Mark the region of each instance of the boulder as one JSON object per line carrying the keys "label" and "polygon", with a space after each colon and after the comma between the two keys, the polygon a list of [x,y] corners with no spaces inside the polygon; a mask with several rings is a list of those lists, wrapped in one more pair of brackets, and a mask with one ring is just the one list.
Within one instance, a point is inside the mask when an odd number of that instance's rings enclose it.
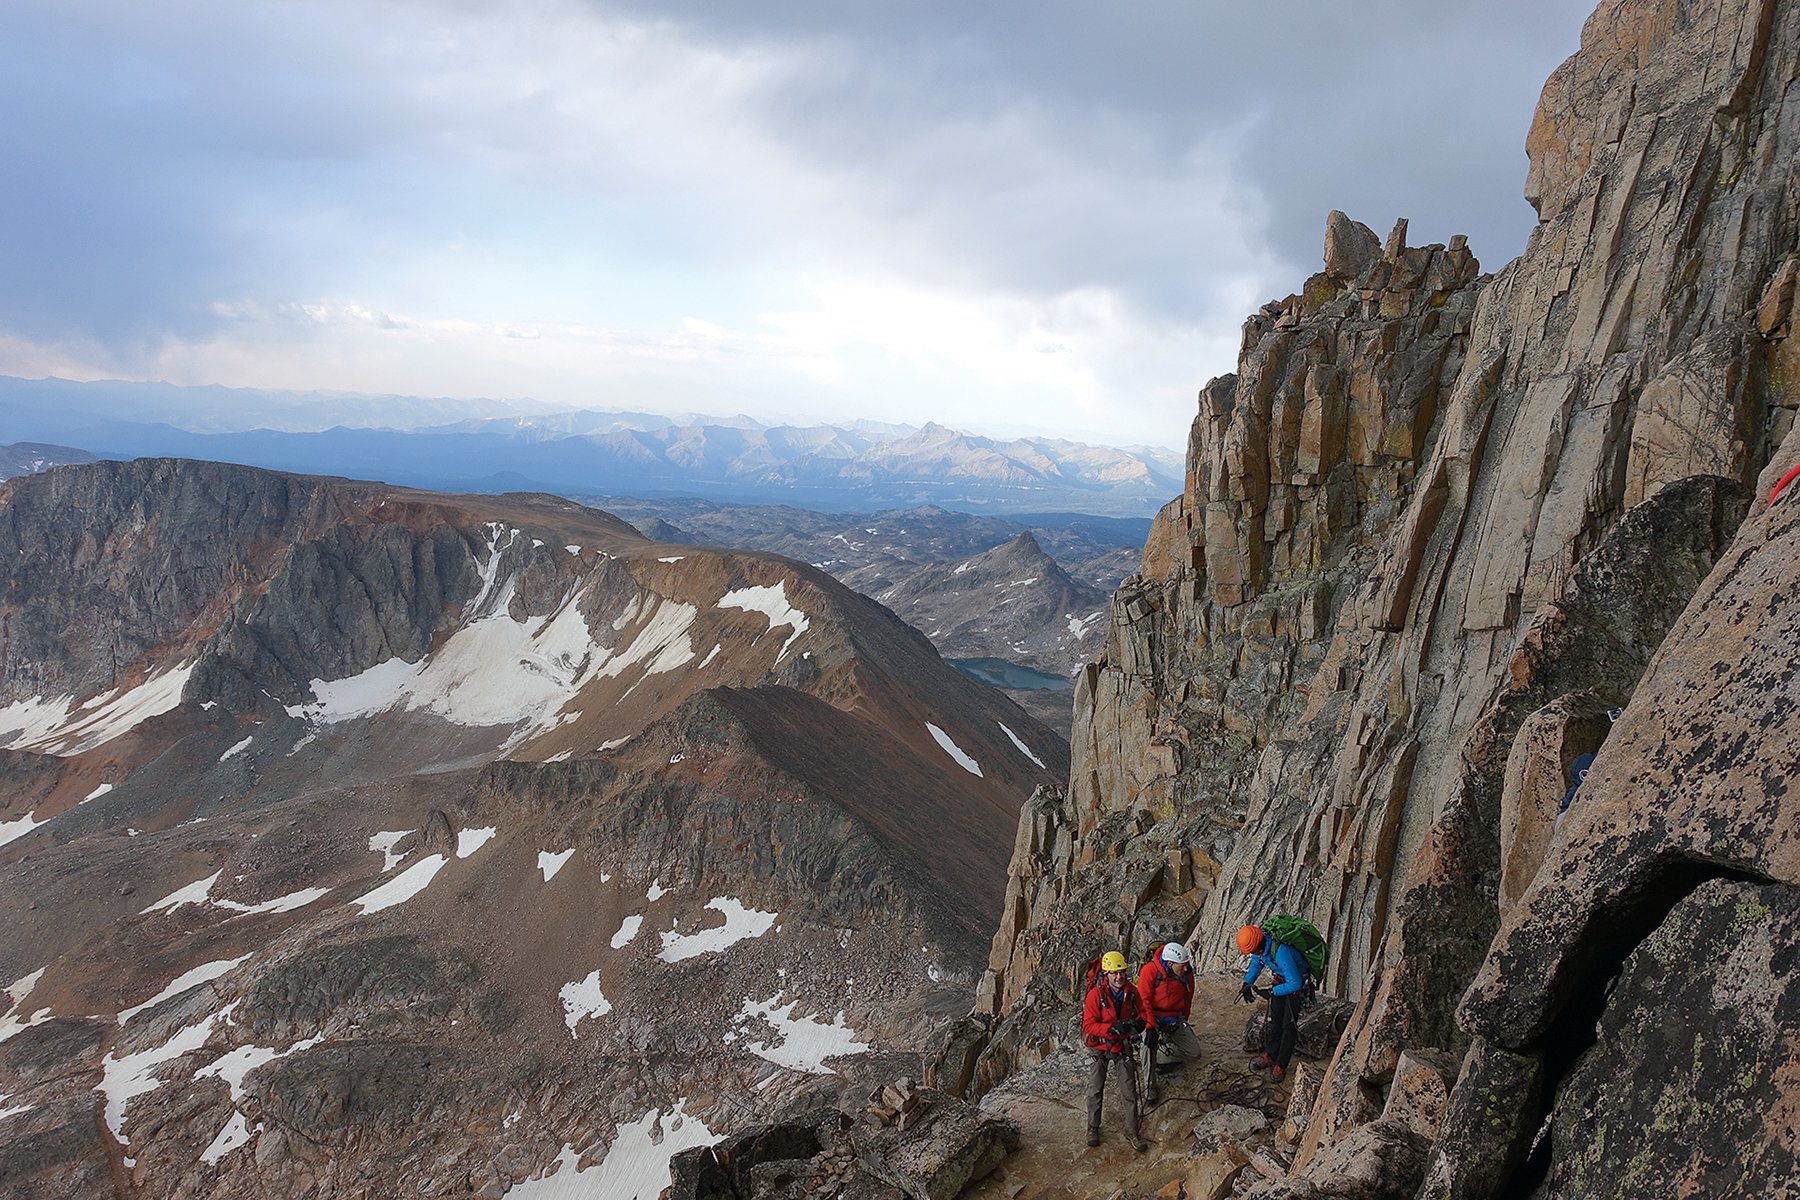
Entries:
{"label": "boulder", "polygon": [[1326,274],[1340,280],[1350,280],[1362,275],[1382,255],[1381,241],[1372,230],[1337,210],[1332,210],[1327,217],[1324,244],[1324,265]]}
{"label": "boulder", "polygon": [[843,1114],[815,1113],[810,1120],[759,1125],[733,1135],[713,1145],[678,1152],[671,1160],[672,1182],[663,1200],[760,1200],[777,1195],[808,1174],[811,1160],[824,1149],[820,1136],[821,1130],[839,1127]]}
{"label": "boulder", "polygon": [[1419,1200],[1491,1200],[1499,1195],[1528,1151],[1540,1120],[1545,1067],[1540,1056],[1516,1054],[1477,1038],[1465,1057],[1460,1075],[1429,1157]]}
{"label": "boulder", "polygon": [[718,1163],[713,1147],[699,1147],[678,1152],[670,1158],[671,1184],[660,1193],[659,1200],[740,1200],[729,1173]]}
{"label": "boulder", "polygon": [[1277,1140],[1291,1145],[1298,1142],[1306,1131],[1316,1099],[1322,1070],[1310,1063],[1296,1063],[1290,1073],[1290,1092],[1284,1120],[1277,1133]]}
{"label": "boulder", "polygon": [[1800,887],[1713,879],[1691,892],[1629,957],[1600,1019],[1595,1042],[1558,1083],[1549,1123],[1547,1198],[1572,1200],[1614,1187],[1673,1200],[1750,1200],[1779,1194],[1800,1179],[1800,1129],[1792,1118],[1800,1091],[1800,1043],[1794,1038],[1794,1019],[1800,1012]]}
{"label": "boulder", "polygon": [[1447,1052],[1415,1048],[1401,1053],[1382,1116],[1407,1125],[1429,1142],[1436,1138],[1460,1069],[1460,1062]]}
{"label": "boulder", "polygon": [[1019,1144],[1019,1131],[1011,1121],[986,1117],[970,1105],[936,1089],[915,1089],[910,1093],[921,1101],[918,1119],[903,1129],[899,1120],[887,1122],[867,1110],[851,1126],[850,1135],[860,1168],[916,1200],[952,1200],[971,1184],[995,1170]]}
{"label": "boulder", "polygon": [[1205,1146],[1221,1140],[1242,1142],[1264,1132],[1270,1124],[1269,1118],[1261,1111],[1234,1105],[1221,1105],[1205,1113],[1193,1127],[1193,1134],[1199,1144]]}
{"label": "boulder", "polygon": [[980,1054],[986,1049],[996,1023],[992,1013],[977,1011],[966,1015],[950,1027],[936,1053],[927,1060],[923,1074],[924,1084],[960,1098],[967,1098]]}
{"label": "boulder", "polygon": [[1315,1161],[1301,1174],[1260,1183],[1241,1194],[1249,1200],[1412,1200],[1421,1182],[1429,1143],[1403,1122],[1381,1119],[1359,1127]]}
{"label": "boulder", "polygon": [[1197,1147],[1187,1162],[1183,1182],[1187,1200],[1218,1200],[1232,1193],[1234,1184],[1251,1161],[1251,1154],[1234,1139],[1227,1136],[1216,1137],[1209,1145]]}

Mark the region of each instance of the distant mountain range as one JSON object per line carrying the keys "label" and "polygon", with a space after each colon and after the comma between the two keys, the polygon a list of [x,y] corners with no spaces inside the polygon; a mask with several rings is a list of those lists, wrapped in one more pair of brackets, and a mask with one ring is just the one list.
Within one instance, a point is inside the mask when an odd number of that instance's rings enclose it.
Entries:
{"label": "distant mountain range", "polygon": [[484,492],[535,490],[567,494],[696,495],[711,499],[862,511],[927,503],[984,512],[1066,511],[1148,517],[1181,490],[1181,458],[1173,450],[1102,447],[1049,438],[990,439],[927,423],[923,428],[864,421],[842,425],[768,426],[748,417],[667,417],[635,412],[523,412],[446,400],[327,396],[112,382],[92,383],[0,377],[0,425],[19,438],[77,446],[105,459],[176,456],[311,473],[377,478],[396,484]]}
{"label": "distant mountain range", "polygon": [[739,548],[778,554],[809,563],[869,595],[879,593],[921,566],[959,563],[1028,534],[1075,579],[1108,592],[1137,568],[1141,549],[1150,528],[1150,519],[1059,513],[1017,513],[1004,518],[957,512],[933,505],[868,512],[824,512],[781,505],[735,505],[690,497],[657,499],[624,496],[578,495],[569,498],[622,518],[654,540],[671,543]]}

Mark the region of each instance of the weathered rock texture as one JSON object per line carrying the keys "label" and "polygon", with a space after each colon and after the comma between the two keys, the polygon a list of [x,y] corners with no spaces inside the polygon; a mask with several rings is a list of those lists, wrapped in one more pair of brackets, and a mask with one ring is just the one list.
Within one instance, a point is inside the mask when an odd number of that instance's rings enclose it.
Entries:
{"label": "weathered rock texture", "polygon": [[[993,1069],[1044,1052],[1070,999],[1072,963],[1117,940],[1139,951],[1176,928],[1205,960],[1224,957],[1237,924],[1278,910],[1308,915],[1334,944],[1325,985],[1359,1003],[1307,1121],[1295,1177],[1318,1186],[1392,1101],[1402,1057],[1465,1056],[1464,1083],[1507,1054],[1546,1073],[1512,1072],[1523,1097],[1541,1083],[1555,1097],[1567,1065],[1554,1042],[1568,1012],[1707,871],[1790,882],[1796,633],[1787,627],[1796,556],[1781,515],[1739,522],[1800,451],[1792,313],[1800,230],[1800,4],[1790,0],[1607,0],[1584,29],[1582,49],[1549,80],[1530,134],[1527,194],[1541,216],[1524,255],[1482,279],[1461,245],[1406,250],[1402,223],[1384,245],[1337,213],[1328,221],[1325,273],[1249,322],[1238,371],[1202,391],[1184,496],[1165,509],[1146,547],[1143,573],[1116,594],[1107,652],[1081,677],[1067,800],[1045,804],[1015,853],[1009,902],[980,1002],[999,1017],[984,1057]],[[1494,1159],[1463,1149],[1432,1160],[1438,1196],[1519,1185],[1519,1139],[1507,1132]],[[1552,794],[1575,754],[1600,750],[1594,776],[1559,827]],[[1651,1122],[1636,1136],[1646,1147],[1686,1135]],[[1467,1128],[1468,1110],[1450,1101],[1441,1137]],[[1481,973],[1458,1025],[1455,1002]]]}

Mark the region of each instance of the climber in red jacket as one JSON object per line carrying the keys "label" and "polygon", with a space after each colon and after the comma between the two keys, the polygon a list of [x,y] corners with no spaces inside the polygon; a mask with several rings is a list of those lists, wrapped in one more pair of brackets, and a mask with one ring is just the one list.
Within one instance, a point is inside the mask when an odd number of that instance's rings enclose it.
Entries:
{"label": "climber in red jacket", "polygon": [[1154,949],[1138,976],[1137,989],[1149,1025],[1144,1042],[1144,1079],[1143,1092],[1146,1104],[1156,1101],[1158,1089],[1155,1071],[1158,1057],[1188,1062],[1199,1060],[1202,1053],[1201,1045],[1190,1024],[1194,990],[1194,975],[1188,950],[1181,942],[1170,942]]}
{"label": "climber in red jacket", "polygon": [[1082,1031],[1090,1056],[1086,1095],[1089,1147],[1099,1145],[1103,1094],[1109,1064],[1112,1069],[1119,1099],[1125,1104],[1125,1127],[1129,1139],[1140,1154],[1149,1148],[1139,1133],[1134,1038],[1145,1028],[1144,1011],[1138,992],[1126,981],[1126,959],[1116,950],[1105,953],[1084,1000]]}

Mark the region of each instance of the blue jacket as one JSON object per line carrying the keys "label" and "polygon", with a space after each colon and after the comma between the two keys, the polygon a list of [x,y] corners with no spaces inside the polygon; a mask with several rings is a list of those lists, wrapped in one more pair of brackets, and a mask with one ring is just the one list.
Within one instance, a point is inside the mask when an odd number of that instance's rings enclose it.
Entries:
{"label": "blue jacket", "polygon": [[1297,992],[1303,987],[1306,975],[1307,965],[1303,955],[1295,948],[1286,944],[1276,943],[1265,934],[1263,951],[1251,957],[1244,979],[1245,984],[1255,984],[1265,967],[1283,980],[1272,987],[1272,995],[1283,996]]}
{"label": "blue jacket", "polygon": [[1570,766],[1570,785],[1559,804],[1559,816],[1568,810],[1584,781],[1596,756],[1591,753],[1584,753],[1575,757]]}

